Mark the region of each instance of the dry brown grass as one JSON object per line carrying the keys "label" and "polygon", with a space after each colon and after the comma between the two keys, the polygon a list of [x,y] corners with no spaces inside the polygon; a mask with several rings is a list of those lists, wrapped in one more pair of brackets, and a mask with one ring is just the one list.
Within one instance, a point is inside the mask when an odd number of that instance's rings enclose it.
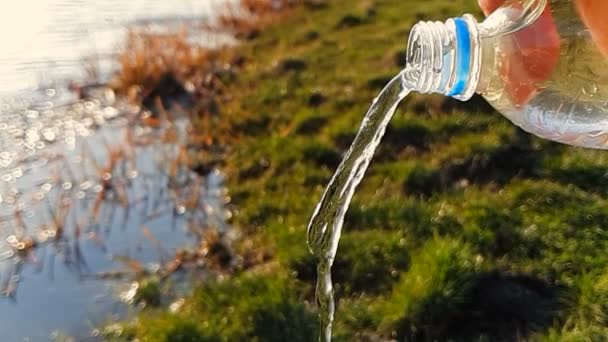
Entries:
{"label": "dry brown grass", "polygon": [[[243,0],[236,4],[228,4],[218,10],[221,14],[213,21],[198,26],[194,25],[171,34],[162,34],[140,29],[130,31],[124,48],[118,58],[119,68],[110,85],[117,93],[126,97],[134,104],[152,111],[152,115],[141,115],[137,120],[146,125],[157,127],[180,112],[190,116],[198,131],[191,133],[190,144],[200,151],[208,151],[209,160],[197,162],[193,167],[203,173],[218,163],[225,146],[238,139],[230,128],[230,123],[221,116],[222,105],[232,98],[226,92],[225,80],[234,80],[246,59],[236,53],[235,49],[225,46],[205,47],[193,43],[190,38],[208,32],[212,34],[222,33],[231,35],[237,38],[247,38],[255,36],[263,27],[277,21],[288,13],[295,6],[310,0]],[[174,91],[167,88],[177,88],[190,99],[186,105],[179,107],[181,103]],[[167,78],[171,85],[167,86]]]}
{"label": "dry brown grass", "polygon": [[131,30],[127,37],[125,49],[118,58],[120,68],[110,85],[115,89],[124,94],[128,94],[133,101],[140,100],[149,93],[164,75],[170,74],[178,80],[183,82],[191,79],[208,70],[215,53],[202,47],[194,46],[188,41],[188,33],[185,29],[175,34],[165,35]]}
{"label": "dry brown grass", "polygon": [[203,24],[199,27],[182,28],[179,32],[166,34],[156,33],[144,29],[130,30],[123,50],[118,57],[119,69],[109,86],[121,94],[128,96],[134,102],[140,102],[154,91],[160,80],[168,75],[195,93],[209,93],[209,89],[221,92],[223,85],[217,76],[219,71],[232,68],[237,64],[232,51],[225,46],[213,47],[206,47],[194,44],[189,39],[192,33],[202,34],[191,30],[202,30],[214,34],[221,33],[230,34],[238,38],[254,36],[264,26],[275,21],[296,5],[304,0],[243,0],[238,4],[227,4],[218,10],[221,14],[212,22]]}
{"label": "dry brown grass", "polygon": [[284,0],[280,1],[272,0],[241,0],[239,4],[231,4],[227,5],[222,9],[221,14],[218,18],[218,29],[227,31],[240,38],[252,38],[256,36],[261,28],[276,20],[280,17],[286,14],[289,9],[303,2],[302,0]]}
{"label": "dry brown grass", "polygon": [[[160,33],[144,29],[134,29],[129,32],[124,48],[118,56],[119,68],[110,83],[111,88],[130,99],[132,103],[142,104],[146,99],[162,112],[175,111],[175,108],[164,108],[162,99],[155,98],[163,91],[163,79],[169,77],[191,92],[195,105],[185,110],[188,114],[201,119],[218,129],[217,123],[208,117],[217,115],[224,96],[225,86],[221,78],[228,73],[236,77],[236,71],[244,59],[235,57],[234,49],[225,46],[207,47],[195,44],[189,39],[193,36],[199,36],[206,31],[212,34],[223,33],[243,38],[254,36],[260,29],[284,16],[294,7],[303,3],[310,3],[322,0],[241,0],[238,4],[230,3],[217,10],[221,14],[213,21],[202,25],[185,27],[174,33]],[[200,131],[200,136],[194,138],[206,145],[216,145],[221,142]],[[159,126],[162,120],[154,116],[142,116],[142,121],[152,126]],[[213,134],[216,138],[222,134]]]}

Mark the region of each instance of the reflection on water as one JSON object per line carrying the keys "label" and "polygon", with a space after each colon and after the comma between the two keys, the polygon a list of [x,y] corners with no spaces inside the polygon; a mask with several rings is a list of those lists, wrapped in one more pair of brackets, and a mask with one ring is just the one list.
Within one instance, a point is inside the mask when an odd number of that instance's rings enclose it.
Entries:
{"label": "reflection on water", "polygon": [[[5,298],[0,298],[0,331],[5,341],[46,341],[57,330],[81,338],[88,336],[94,327],[114,315],[123,316],[129,308],[118,300],[120,293],[128,290],[131,281],[144,274],[167,275],[178,266],[173,260],[178,249],[197,246],[206,235],[201,231],[213,228],[222,237],[227,236],[224,205],[226,201],[221,176],[216,170],[204,177],[191,172],[185,165],[187,159],[186,138],[189,123],[187,118],[174,118],[153,126],[141,124],[139,108],[134,108],[117,100],[111,91],[98,88],[89,100],[80,100],[61,85],[64,80],[81,79],[87,76],[82,64],[94,59],[96,76],[106,79],[112,69],[111,56],[124,38],[125,26],[147,22],[166,30],[185,20],[204,17],[215,4],[222,1],[178,0],[93,1],[83,0],[22,0],[10,6],[10,10],[0,9],[0,42],[3,52],[0,58],[0,290]],[[206,35],[200,39],[205,43],[211,42]]]}
{"label": "reflection on water", "polygon": [[101,1],[81,0],[21,0],[0,3],[0,94],[34,88],[40,83],[48,84],[87,76],[87,70],[95,69],[102,75],[113,68],[111,56],[122,43],[128,26],[145,23],[180,24],[187,20],[199,20],[209,16],[212,10],[221,3],[232,0],[106,0]]}
{"label": "reflection on water", "polygon": [[[225,232],[223,203],[225,198],[221,177],[216,171],[204,178],[192,172],[184,165],[188,121],[181,118],[154,128],[140,125],[133,119],[139,111],[116,102],[110,92],[101,93],[98,99],[61,106],[55,103],[62,95],[51,91],[43,93],[48,99],[37,104],[19,108],[17,103],[5,109],[6,122],[0,122],[0,215],[0,289],[7,298],[0,302],[0,329],[7,340],[18,340],[24,337],[45,340],[55,328],[83,336],[110,313],[120,313],[125,309],[116,304],[118,289],[140,273],[161,273],[178,248],[195,245],[206,227],[214,227],[221,233]],[[127,277],[117,277],[125,272],[133,274]],[[54,314],[60,307],[61,315]]]}

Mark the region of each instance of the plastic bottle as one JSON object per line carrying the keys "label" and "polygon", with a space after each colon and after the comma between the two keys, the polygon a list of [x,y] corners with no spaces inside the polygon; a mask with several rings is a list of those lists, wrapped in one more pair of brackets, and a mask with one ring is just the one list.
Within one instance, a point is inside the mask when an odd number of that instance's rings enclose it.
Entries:
{"label": "plastic bottle", "polygon": [[439,93],[466,101],[476,92],[480,94],[508,119],[525,130],[540,137],[568,144],[593,148],[608,149],[608,24],[608,0],[507,0],[502,6],[495,9],[483,9],[494,11],[480,24],[470,14],[442,22],[420,22],[412,28],[408,45],[407,65],[403,75],[404,87],[424,93]]}

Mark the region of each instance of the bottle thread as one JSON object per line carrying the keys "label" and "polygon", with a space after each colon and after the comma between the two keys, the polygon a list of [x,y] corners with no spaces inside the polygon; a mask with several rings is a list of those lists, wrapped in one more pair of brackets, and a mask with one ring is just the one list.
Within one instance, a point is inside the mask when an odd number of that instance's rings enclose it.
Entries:
{"label": "bottle thread", "polygon": [[481,49],[478,24],[472,15],[465,15],[462,17],[449,19],[445,22],[420,22],[413,27],[410,35],[407,52],[407,63],[403,78],[405,85],[411,89],[423,93],[438,93],[461,100],[468,100],[474,94],[478,84],[481,66]]}

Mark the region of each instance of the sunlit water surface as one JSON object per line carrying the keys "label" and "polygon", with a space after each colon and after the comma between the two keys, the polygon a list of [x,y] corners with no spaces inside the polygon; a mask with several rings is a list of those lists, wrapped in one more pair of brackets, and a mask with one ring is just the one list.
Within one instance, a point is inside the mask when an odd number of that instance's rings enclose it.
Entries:
{"label": "sunlit water surface", "polygon": [[[0,330],[3,341],[48,341],[61,332],[81,340],[88,338],[99,324],[113,317],[120,317],[134,308],[120,302],[127,296],[132,277],[103,277],[110,272],[128,270],[124,260],[134,259],[152,273],[173,255],[176,249],[194,245],[196,240],[193,226],[213,226],[225,231],[225,195],[220,174],[214,171],[206,177],[199,176],[182,167],[170,167],[183,145],[189,123],[185,118],[159,128],[142,127],[133,120],[137,110],[115,98],[111,92],[100,92],[91,99],[79,100],[65,88],[69,81],[86,82],[93,69],[101,81],[106,80],[115,67],[112,57],[122,45],[129,27],[145,25],[170,30],[184,24],[209,19],[220,0],[131,0],[21,0],[0,5],[0,167],[0,289],[4,295],[0,300]],[[196,38],[202,44],[214,44],[224,38],[202,34]],[[109,160],[120,150],[121,160],[113,164]]]}
{"label": "sunlit water surface", "polygon": [[233,0],[177,0],[173,1],[159,0],[105,0],[101,1],[81,0],[20,0],[0,3],[0,95],[4,93],[35,88],[41,83],[52,84],[58,81],[85,76],[87,67],[92,67],[105,71],[112,68],[111,56],[121,47],[128,27],[150,23],[167,25],[180,24],[190,20],[198,20],[210,17],[219,4]]}

